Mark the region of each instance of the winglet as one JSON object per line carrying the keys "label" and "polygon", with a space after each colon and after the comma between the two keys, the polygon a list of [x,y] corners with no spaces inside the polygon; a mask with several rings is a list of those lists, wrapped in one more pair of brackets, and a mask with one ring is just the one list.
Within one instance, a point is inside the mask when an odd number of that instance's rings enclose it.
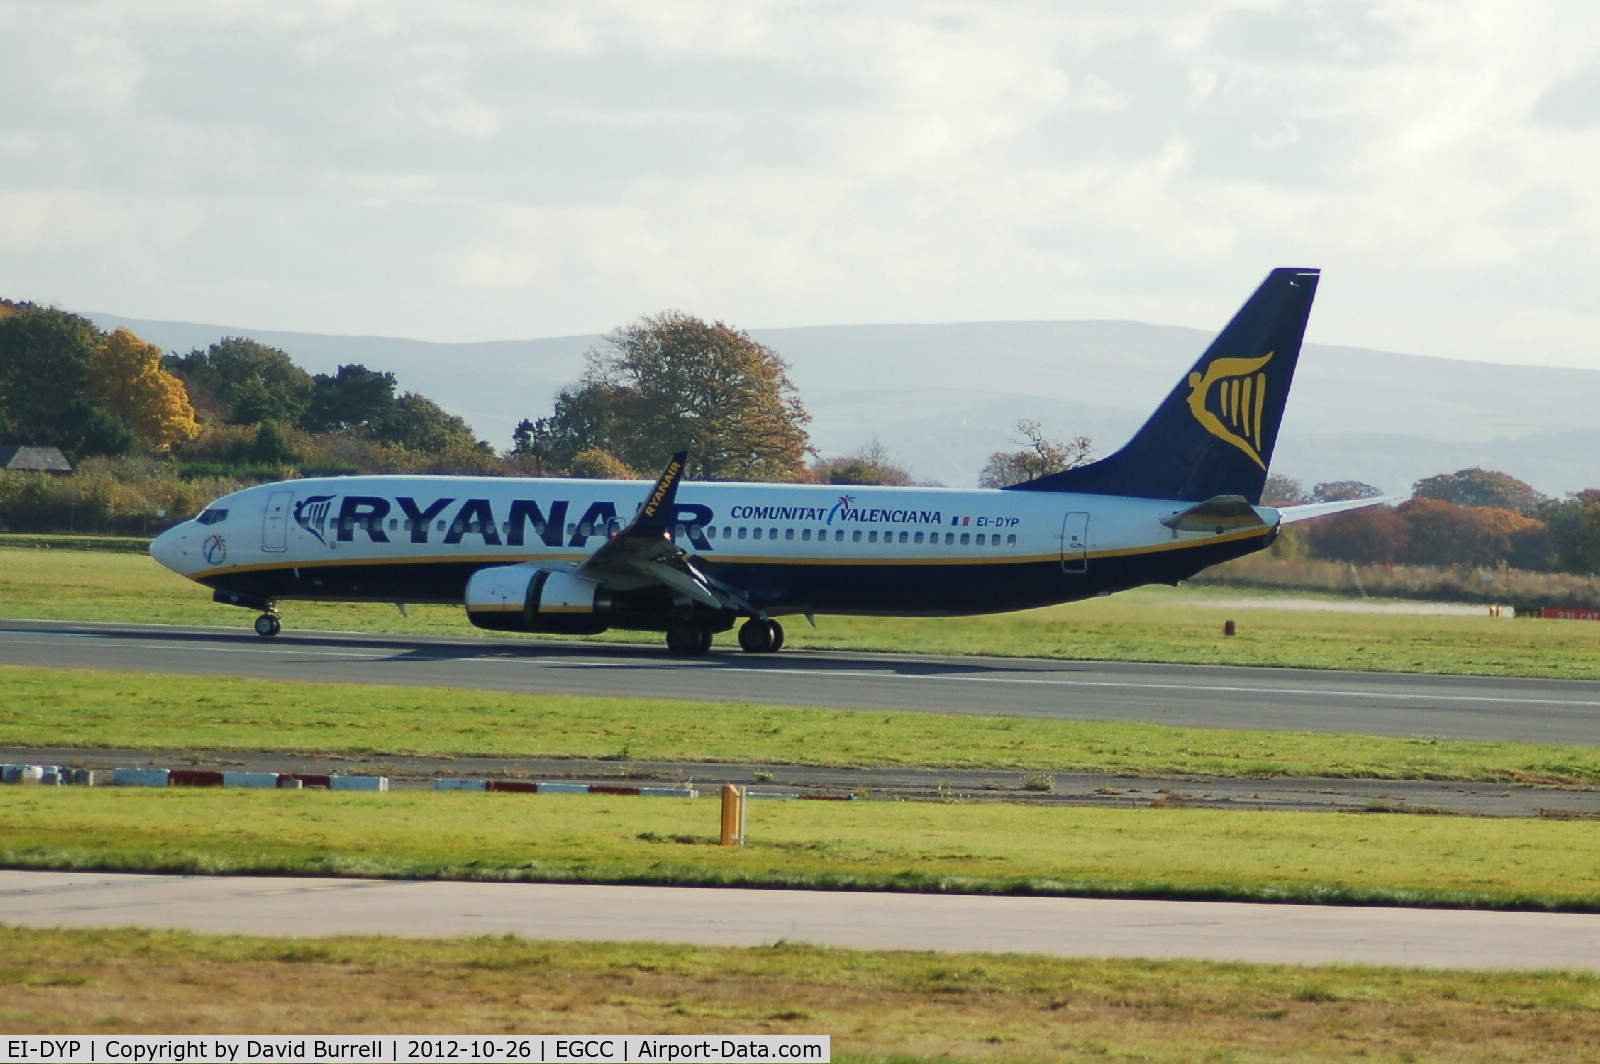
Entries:
{"label": "winglet", "polygon": [[675,512],[675,502],[677,491],[687,465],[688,452],[684,450],[673,455],[662,472],[628,531],[648,531],[666,528]]}

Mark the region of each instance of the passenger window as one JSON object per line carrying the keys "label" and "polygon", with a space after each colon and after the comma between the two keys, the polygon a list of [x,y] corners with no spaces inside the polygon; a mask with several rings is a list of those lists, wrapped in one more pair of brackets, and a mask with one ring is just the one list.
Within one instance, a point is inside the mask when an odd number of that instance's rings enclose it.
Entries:
{"label": "passenger window", "polygon": [[868,543],[876,543],[878,539],[878,533],[875,529],[868,533]]}
{"label": "passenger window", "polygon": [[1007,546],[1015,546],[1017,542],[1017,538],[1015,534],[1010,534],[1007,538]]}
{"label": "passenger window", "polygon": [[738,528],[738,539],[743,540],[747,538],[747,529],[744,525]]}
{"label": "passenger window", "polygon": [[924,533],[921,531],[917,531],[914,535],[914,542],[921,545],[924,541]]}
{"label": "passenger window", "polygon": [[436,531],[444,531],[446,528],[446,522],[442,519],[437,522]]}
{"label": "passenger window", "polygon": [[578,527],[578,533],[586,538],[593,533],[593,527],[591,523],[587,522],[581,522]]}
{"label": "passenger window", "polygon": [[722,538],[727,539],[732,538],[732,530],[731,526],[724,526],[722,530]]}
{"label": "passenger window", "polygon": [[533,530],[535,534],[542,537],[546,530],[547,526],[545,522],[541,521],[536,521],[533,525]]}
{"label": "passenger window", "polygon": [[835,530],[835,537],[834,535],[835,542],[843,542],[845,537],[844,529]]}
{"label": "passenger window", "polygon": [[961,546],[969,545],[970,539],[970,534],[966,533],[961,533],[959,540]]}
{"label": "passenger window", "polygon": [[976,535],[976,545],[983,546],[986,542],[985,534],[980,533]]}
{"label": "passenger window", "polygon": [[398,529],[398,520],[391,518],[388,526],[390,531],[394,531]]}
{"label": "passenger window", "polygon": [[775,540],[779,538],[779,531],[776,527],[769,530],[769,538]]}
{"label": "passenger window", "polygon": [[785,541],[792,541],[795,537],[795,531],[792,527],[785,530]]}
{"label": "passenger window", "polygon": [[812,529],[807,528],[802,531],[802,541],[810,541],[812,537]]}
{"label": "passenger window", "polygon": [[675,538],[684,539],[688,539],[688,531],[685,525],[681,524],[676,524],[674,531]]}
{"label": "passenger window", "polygon": [[566,530],[566,534],[569,539],[575,536],[577,533],[578,526],[573,523],[568,523]]}
{"label": "passenger window", "polygon": [[859,543],[862,539],[862,531],[858,529],[853,531],[852,541]]}
{"label": "passenger window", "polygon": [[717,530],[715,526],[707,526],[706,530],[706,539],[715,539]]}
{"label": "passenger window", "polygon": [[909,533],[905,531],[901,531],[899,534],[899,542],[903,544],[909,542]]}
{"label": "passenger window", "polygon": [[452,535],[460,535],[464,532],[464,528],[461,522],[457,521],[452,523],[450,531]]}
{"label": "passenger window", "polygon": [[756,540],[762,539],[763,531],[761,528],[757,527],[753,529],[752,538]]}

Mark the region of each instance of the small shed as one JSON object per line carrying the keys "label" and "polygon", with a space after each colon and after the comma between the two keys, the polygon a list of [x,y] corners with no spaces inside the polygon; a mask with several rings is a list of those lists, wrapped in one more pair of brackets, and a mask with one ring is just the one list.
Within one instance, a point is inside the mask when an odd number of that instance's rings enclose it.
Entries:
{"label": "small shed", "polygon": [[63,475],[70,474],[74,469],[59,448],[51,446],[0,445],[0,471],[13,472],[45,472]]}

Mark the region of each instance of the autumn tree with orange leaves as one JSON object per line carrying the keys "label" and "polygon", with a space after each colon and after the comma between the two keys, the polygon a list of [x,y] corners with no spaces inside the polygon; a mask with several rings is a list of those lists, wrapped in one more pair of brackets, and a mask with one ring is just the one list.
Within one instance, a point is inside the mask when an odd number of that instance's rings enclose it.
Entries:
{"label": "autumn tree with orange leaves", "polygon": [[108,335],[93,352],[86,370],[85,393],[98,405],[123,417],[144,445],[159,453],[166,453],[175,444],[195,438],[201,430],[183,383],[162,367],[163,351],[123,327]]}

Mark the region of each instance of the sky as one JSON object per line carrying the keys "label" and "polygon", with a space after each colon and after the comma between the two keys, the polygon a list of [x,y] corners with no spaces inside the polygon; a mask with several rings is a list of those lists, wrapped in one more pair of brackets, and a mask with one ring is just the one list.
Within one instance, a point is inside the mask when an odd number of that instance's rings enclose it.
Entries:
{"label": "sky", "polygon": [[258,328],[464,341],[600,333],[668,307],[749,329],[800,325],[1113,318],[1217,329],[1272,266],[1317,266],[1325,271],[1309,339],[1417,354],[1600,369],[1600,6],[1584,0],[1135,0],[778,2],[454,0],[0,0],[0,296],[80,310]]}

